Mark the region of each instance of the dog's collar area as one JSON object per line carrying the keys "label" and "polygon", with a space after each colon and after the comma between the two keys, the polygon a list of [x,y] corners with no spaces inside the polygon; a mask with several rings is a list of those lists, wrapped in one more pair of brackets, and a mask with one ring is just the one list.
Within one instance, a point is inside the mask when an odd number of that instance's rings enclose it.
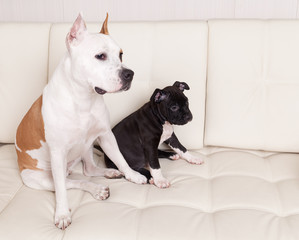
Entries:
{"label": "dog's collar area", "polygon": [[107,92],[106,91],[100,88],[96,87],[95,86],[95,90],[98,94],[103,95]]}

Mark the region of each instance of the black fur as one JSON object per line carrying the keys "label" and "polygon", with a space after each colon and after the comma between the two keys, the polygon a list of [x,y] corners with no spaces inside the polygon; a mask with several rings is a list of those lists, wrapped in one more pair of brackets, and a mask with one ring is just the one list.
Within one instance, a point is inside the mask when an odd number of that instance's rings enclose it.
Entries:
{"label": "black fur", "polygon": [[[189,106],[187,97],[183,93],[184,90],[188,90],[189,86],[183,82],[175,82],[173,86],[168,86],[161,90],[157,88],[152,95],[150,101],[124,119],[113,128],[112,130],[115,136],[120,150],[130,167],[135,170],[146,176],[148,180],[151,178],[150,172],[146,169],[149,165],[153,169],[159,169],[160,167],[158,157],[165,157],[169,158],[176,153],[158,150],[158,147],[163,130],[163,125],[166,121],[171,124],[182,125],[192,120],[192,115]],[[184,152],[187,151],[178,140],[174,133],[173,133],[171,137],[164,142]],[[113,162],[105,155],[105,162],[107,167],[112,168],[117,168]]]}

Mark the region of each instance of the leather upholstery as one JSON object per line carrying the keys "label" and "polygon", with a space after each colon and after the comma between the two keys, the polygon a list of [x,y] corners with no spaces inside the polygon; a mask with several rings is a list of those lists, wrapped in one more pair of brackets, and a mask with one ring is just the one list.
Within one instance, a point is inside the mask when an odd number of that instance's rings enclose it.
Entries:
{"label": "leather upholstery", "polygon": [[[189,164],[182,160],[172,161],[160,159],[163,175],[170,180],[171,188],[161,189],[151,185],[137,185],[122,179],[88,178],[92,181],[109,185],[111,195],[106,201],[97,201],[88,193],[78,190],[68,190],[68,197],[72,214],[72,224],[64,231],[57,229],[53,223],[55,204],[54,192],[33,190],[23,185],[19,173],[14,145],[2,143],[13,143],[17,125],[31,104],[41,93],[43,88],[65,51],[64,39],[71,24],[0,24],[0,186],[0,239],[52,239],[157,240],[192,240],[196,239],[213,240],[299,240],[299,157],[298,153],[299,139],[299,91],[298,87],[299,75],[299,21],[217,20],[212,21],[117,23],[109,24],[109,32],[124,50],[124,62],[136,72],[132,87],[128,92],[104,96],[111,114],[112,125],[148,100],[154,89],[177,81],[186,81],[192,90],[186,91],[194,119],[189,125],[177,127],[175,131],[183,144],[205,159],[205,164],[198,166]],[[87,178],[82,174],[82,166],[78,165],[70,177],[77,179]],[[89,31],[98,32],[101,26],[97,24],[88,24]],[[95,155],[97,165],[103,166],[102,156]]]}

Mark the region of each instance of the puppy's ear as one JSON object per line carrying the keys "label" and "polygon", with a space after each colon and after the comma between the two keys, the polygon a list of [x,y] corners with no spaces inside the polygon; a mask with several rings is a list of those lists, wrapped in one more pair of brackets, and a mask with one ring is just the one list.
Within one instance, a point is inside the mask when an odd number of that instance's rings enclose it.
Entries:
{"label": "puppy's ear", "polygon": [[162,90],[158,89],[156,89],[152,95],[150,100],[156,103],[159,103],[164,100],[168,98],[169,94],[166,92]]}
{"label": "puppy's ear", "polygon": [[178,89],[182,91],[187,90],[189,90],[190,89],[187,83],[183,82],[176,81],[173,85],[173,86],[178,88]]}
{"label": "puppy's ear", "polygon": [[69,50],[72,45],[76,46],[77,45],[81,42],[84,37],[84,33],[85,34],[87,30],[86,25],[82,17],[82,15],[80,12],[77,18],[73,24],[71,28],[69,33],[67,35],[66,39],[66,43],[68,50]]}
{"label": "puppy's ear", "polygon": [[108,25],[108,12],[106,15],[106,18],[102,26],[102,28],[100,32],[101,33],[107,35],[109,35],[108,28],[107,23]]}

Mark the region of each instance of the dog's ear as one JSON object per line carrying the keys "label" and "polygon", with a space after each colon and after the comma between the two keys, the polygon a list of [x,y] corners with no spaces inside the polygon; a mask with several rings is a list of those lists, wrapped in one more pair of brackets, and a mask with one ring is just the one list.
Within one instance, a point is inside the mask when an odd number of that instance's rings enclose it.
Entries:
{"label": "dog's ear", "polygon": [[102,28],[100,32],[101,33],[107,35],[109,35],[108,28],[107,24],[108,26],[108,12],[106,15],[106,18],[102,26]]}
{"label": "dog's ear", "polygon": [[152,95],[150,100],[156,103],[159,103],[164,100],[168,98],[169,95],[170,94],[162,90],[158,89],[156,89]]}
{"label": "dog's ear", "polygon": [[182,91],[187,90],[189,90],[190,89],[187,83],[183,82],[176,81],[173,85],[173,86],[178,88],[178,89]]}
{"label": "dog's ear", "polygon": [[80,12],[77,18],[73,24],[70,30],[70,31],[67,35],[66,40],[66,44],[69,51],[71,45],[77,45],[80,43],[84,36],[87,30],[86,25],[82,17],[82,15]]}

